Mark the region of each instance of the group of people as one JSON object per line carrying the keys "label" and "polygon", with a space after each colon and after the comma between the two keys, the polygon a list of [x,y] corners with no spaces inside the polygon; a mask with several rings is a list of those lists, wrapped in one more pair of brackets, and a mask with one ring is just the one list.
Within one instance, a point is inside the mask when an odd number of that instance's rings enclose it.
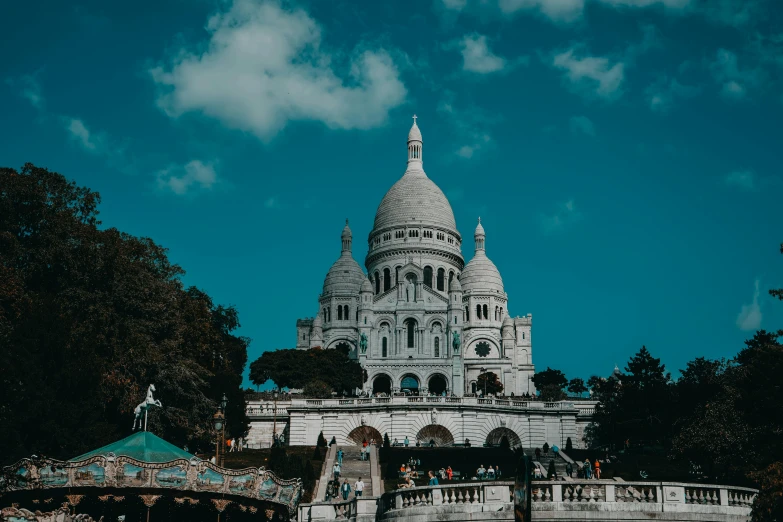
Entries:
{"label": "group of people", "polygon": [[279,447],[284,445],[285,443],[285,436],[282,432],[279,436],[276,432],[274,433],[273,434],[273,443],[272,447]]}
{"label": "group of people", "polygon": [[399,471],[399,478],[410,478],[412,479],[419,478],[419,475],[416,466],[421,466],[421,460],[417,458],[411,457],[407,464],[401,464]]}
{"label": "group of people", "polygon": [[[403,480],[403,482],[397,485],[397,489],[406,488],[411,488],[416,487],[415,483],[412,476],[406,475]],[[428,480],[427,486],[434,486],[439,485],[439,481],[437,477],[434,472],[431,470],[427,472]]]}
{"label": "group of people", "polygon": [[[371,439],[368,443],[367,439],[364,439],[362,443],[362,449],[360,453],[360,460],[365,461],[369,460],[370,452],[370,447],[375,445],[375,440]],[[338,451],[342,454],[342,449]]]}
{"label": "group of people", "polygon": [[235,438],[227,439],[226,442],[227,449],[229,452],[233,452],[237,451],[241,452],[247,445],[246,441],[244,441],[242,437],[237,439]]}
{"label": "group of people", "polygon": [[364,489],[365,485],[360,476],[356,482],[355,482],[352,489],[347,479],[344,479],[342,483],[340,481],[336,474],[334,479],[328,483],[325,497],[325,501],[329,501],[333,499],[337,499],[341,496],[344,501],[347,501],[353,489],[355,499],[361,497]]}
{"label": "group of people", "polygon": [[479,480],[496,480],[500,479],[501,475],[500,468],[496,465],[493,469],[492,465],[485,469],[482,463],[476,471],[476,478]]}

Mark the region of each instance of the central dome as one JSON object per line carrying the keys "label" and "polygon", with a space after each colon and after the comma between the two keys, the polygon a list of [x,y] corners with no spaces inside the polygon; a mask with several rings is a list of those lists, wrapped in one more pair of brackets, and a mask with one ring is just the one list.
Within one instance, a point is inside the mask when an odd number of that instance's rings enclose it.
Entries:
{"label": "central dome", "polygon": [[430,225],[444,228],[453,231],[457,230],[453,211],[447,199],[438,186],[429,179],[423,171],[410,170],[393,185],[383,198],[377,210],[374,223],[375,232],[388,227],[414,223]]}

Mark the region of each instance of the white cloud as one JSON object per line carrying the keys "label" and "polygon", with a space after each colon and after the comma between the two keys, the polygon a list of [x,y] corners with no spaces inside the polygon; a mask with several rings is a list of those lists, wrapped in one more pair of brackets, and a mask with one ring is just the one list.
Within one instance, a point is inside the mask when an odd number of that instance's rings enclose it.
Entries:
{"label": "white cloud", "polygon": [[571,85],[578,91],[589,96],[596,96],[606,100],[613,100],[622,95],[622,85],[624,81],[624,72],[625,64],[619,61],[612,63],[608,58],[591,56],[577,56],[577,49],[573,47],[568,50],[554,56],[552,63],[554,67],[563,71],[565,77]]}
{"label": "white cloud", "polygon": [[[150,74],[160,89],[158,103],[172,118],[193,110],[217,119],[226,126],[251,132],[263,140],[269,140],[290,121],[320,121],[332,129],[366,129],[385,124],[389,111],[403,103],[407,94],[397,67],[385,49],[358,48],[347,64],[337,63],[340,54],[331,55],[322,43],[320,25],[302,9],[289,10],[270,0],[234,0],[228,9],[211,17],[206,28],[211,36],[201,52],[182,49],[172,59],[170,65],[153,67]],[[338,71],[349,70],[348,74],[339,77]]]}
{"label": "white cloud", "polygon": [[544,234],[550,234],[559,232],[579,221],[582,217],[581,213],[577,210],[573,199],[560,204],[554,213],[550,214],[541,214],[539,217],[539,223]]}
{"label": "white cloud", "polygon": [[442,4],[446,9],[456,11],[460,11],[465,8],[467,4],[467,0],[441,0]]}
{"label": "white cloud", "polygon": [[463,58],[463,70],[480,74],[486,74],[501,71],[506,67],[507,61],[503,58],[496,55],[489,49],[486,36],[473,33],[475,34],[465,36],[459,44]]}
{"label": "white cloud", "polygon": [[178,195],[184,195],[195,189],[209,190],[218,182],[218,178],[215,168],[213,164],[206,164],[199,160],[193,160],[183,166],[173,165],[163,170],[158,172],[157,179],[159,188],[170,191]]}
{"label": "white cloud", "polygon": [[582,17],[585,5],[585,0],[499,0],[499,6],[501,11],[506,14],[510,14],[524,10],[529,10],[537,12],[545,16],[555,22],[564,23],[570,23]]}
{"label": "white cloud", "polygon": [[748,88],[758,87],[762,81],[762,75],[761,70],[757,68],[745,69],[740,69],[737,56],[734,52],[729,51],[725,49],[719,49],[714,60],[710,62],[709,66],[715,79],[719,84],[721,88],[721,93],[725,98],[737,100],[743,99],[747,96]]}
{"label": "white cloud", "polygon": [[701,90],[699,87],[685,85],[680,83],[674,78],[670,79],[664,76],[648,87],[645,91],[646,96],[651,110],[658,112],[666,112],[673,107],[677,98],[691,98],[699,94]]}
{"label": "white cloud", "polygon": [[760,327],[762,319],[762,314],[759,301],[760,293],[760,279],[755,279],[755,288],[752,303],[743,305],[737,317],[736,323],[739,328],[744,331],[756,330]]}
{"label": "white cloud", "polygon": [[575,116],[570,118],[569,124],[572,133],[582,133],[589,136],[595,136],[595,130],[593,122],[585,116]]}
{"label": "white cloud", "polygon": [[81,119],[70,118],[66,118],[66,129],[74,140],[87,150],[91,152],[102,152],[103,148],[102,145],[103,141],[101,137],[92,134]]}
{"label": "white cloud", "polygon": [[459,144],[455,151],[456,155],[462,158],[469,159],[474,157],[480,152],[489,149],[495,145],[494,141],[487,128],[500,121],[500,118],[486,113],[476,106],[456,107],[455,103],[456,95],[450,91],[445,91],[436,111],[446,120],[454,133],[456,140]]}

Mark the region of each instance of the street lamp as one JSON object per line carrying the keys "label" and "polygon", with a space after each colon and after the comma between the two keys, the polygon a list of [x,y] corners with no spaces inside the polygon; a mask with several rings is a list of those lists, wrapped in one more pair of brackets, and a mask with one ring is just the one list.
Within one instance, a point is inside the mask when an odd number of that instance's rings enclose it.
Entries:
{"label": "street lamp", "polygon": [[223,446],[220,460],[219,464],[222,468],[224,466],[225,442],[225,432],[226,418],[225,414],[228,402],[228,399],[225,393],[224,393],[220,402],[220,413],[222,418],[221,427],[219,430],[221,433],[221,446]]}
{"label": "street lamp", "polygon": [[220,465],[220,451],[222,444],[222,438],[220,435],[224,427],[224,423],[225,417],[222,411],[217,411],[213,416],[213,421],[214,425],[218,438],[216,445],[216,452],[215,461],[216,465]]}
{"label": "street lamp", "polygon": [[481,373],[484,374],[485,379],[484,394],[485,399],[486,397],[487,377],[486,374],[487,370],[483,367],[479,369]]}
{"label": "street lamp", "polygon": [[221,409],[224,413],[225,412],[228,402],[227,396],[224,393],[220,403]]}
{"label": "street lamp", "polygon": [[276,415],[277,409],[276,405],[278,397],[278,389],[274,388],[272,392],[273,398],[273,447],[277,441],[276,424]]}

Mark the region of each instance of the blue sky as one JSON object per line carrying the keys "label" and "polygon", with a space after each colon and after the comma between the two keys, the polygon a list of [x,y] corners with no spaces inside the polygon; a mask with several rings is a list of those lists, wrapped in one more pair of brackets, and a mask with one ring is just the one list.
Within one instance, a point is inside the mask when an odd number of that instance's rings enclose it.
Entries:
{"label": "blue sky", "polygon": [[362,266],[377,204],[405,169],[405,138],[415,112],[423,134],[425,170],[450,198],[469,261],[476,218],[480,215],[487,234],[487,253],[502,272],[512,315],[534,314],[534,364],[562,369],[570,377],[610,373],[644,344],[674,371],[696,356],[732,357],[756,328],[783,327],[783,305],[767,296],[767,289],[783,286],[783,210],[783,6],[772,0],[451,0],[375,2],[171,1],[154,2],[15,2],[0,7],[0,165],[18,167],[29,160],[102,193],[102,224],[156,240],[187,272],[184,281],[239,309],[243,335],[251,336],[250,361],[266,350],[294,346],[296,318],[314,315],[324,275],[340,252],[340,232],[347,217],[354,231],[354,256]]}

